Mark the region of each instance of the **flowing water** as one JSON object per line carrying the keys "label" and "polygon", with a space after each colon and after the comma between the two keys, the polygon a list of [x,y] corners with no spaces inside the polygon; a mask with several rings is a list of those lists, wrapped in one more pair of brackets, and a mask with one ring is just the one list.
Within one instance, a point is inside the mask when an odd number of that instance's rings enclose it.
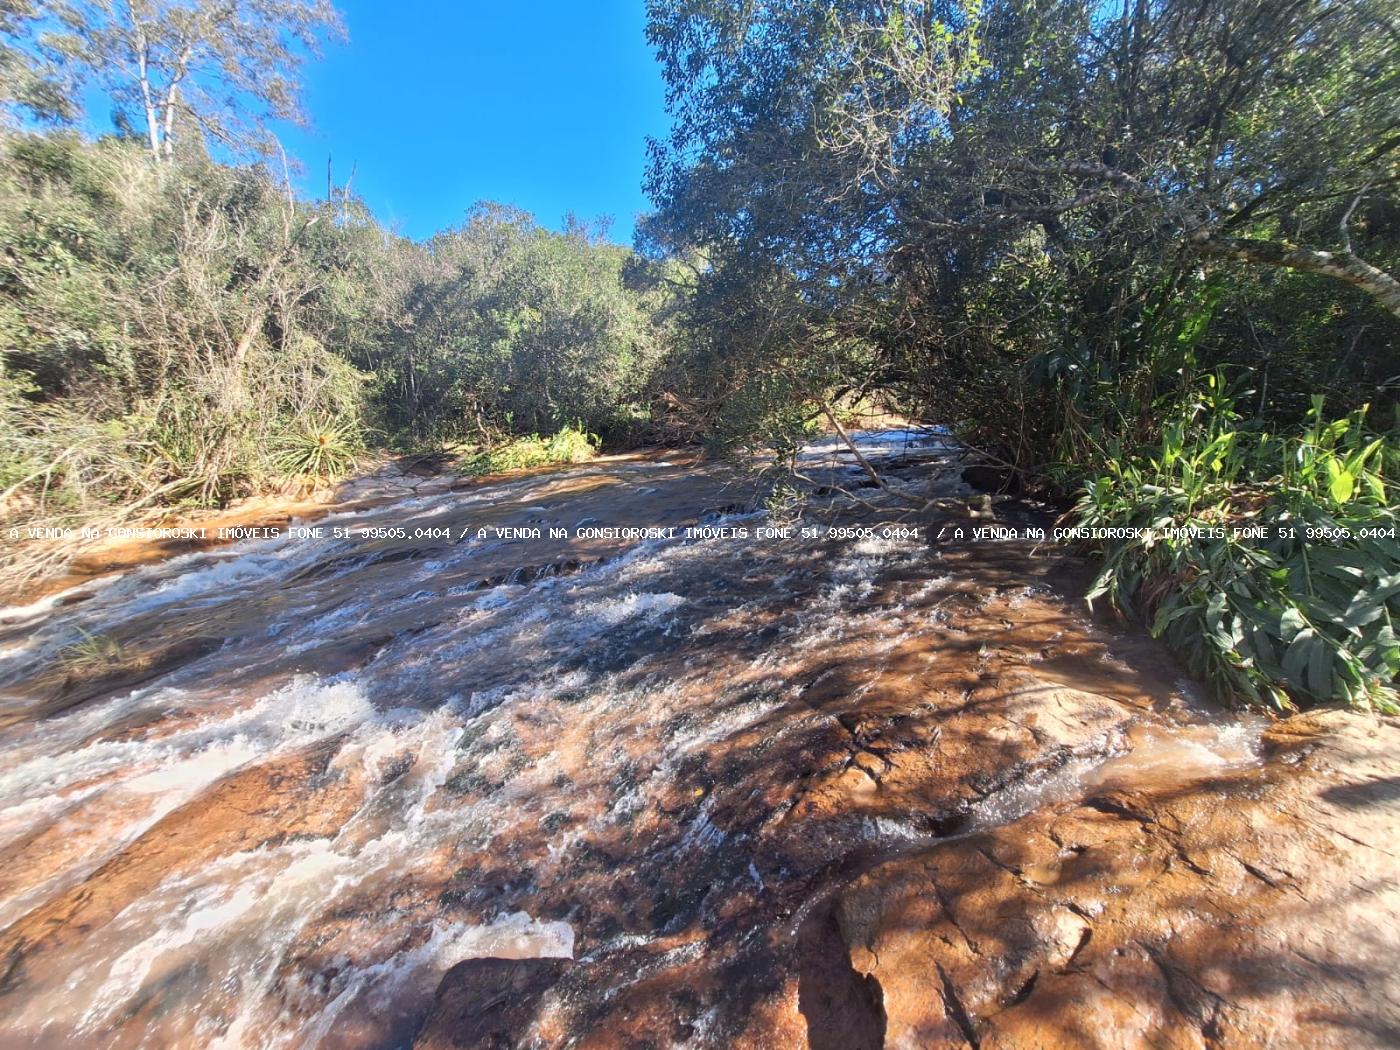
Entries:
{"label": "flowing water", "polygon": [[[199,551],[96,580],[0,615],[0,1046],[389,1046],[410,1044],[445,971],[468,958],[573,958],[610,989],[701,956],[725,930],[724,959],[747,952],[746,931],[790,916],[870,858],[1001,821],[1121,778],[1180,778],[1252,760],[1251,731],[1200,715],[1178,673],[1141,642],[1111,638],[1024,567],[942,553],[923,538],[756,539],[767,520],[751,481],[681,459],[635,458],[407,500],[318,520],[328,539],[262,539]],[[972,705],[994,690],[1038,704],[1029,682],[1063,708],[1069,695],[1104,701],[1065,731],[1010,716],[967,737],[963,767],[929,765],[930,749],[954,756],[959,732],[936,698]],[[708,525],[691,540],[548,539],[549,527]],[[591,1009],[582,988],[549,1001],[532,1039],[565,1043]],[[697,1008],[687,1039],[723,1046],[725,1008],[716,993]],[[866,436],[869,455],[904,460],[926,435]],[[861,476],[826,447],[809,452],[809,468],[850,486]],[[333,529],[404,529],[405,533],[334,539]],[[477,529],[541,528],[537,539]],[[855,509],[836,521],[880,523]]]}

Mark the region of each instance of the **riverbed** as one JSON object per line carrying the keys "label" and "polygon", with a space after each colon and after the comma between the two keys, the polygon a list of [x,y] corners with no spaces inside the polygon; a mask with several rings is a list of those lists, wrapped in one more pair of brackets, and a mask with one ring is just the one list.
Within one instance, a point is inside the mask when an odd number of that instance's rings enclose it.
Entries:
{"label": "riverbed", "polygon": [[[69,1047],[708,1046],[992,1046],[1010,1011],[1041,1003],[1053,973],[1089,972],[1114,935],[1085,936],[1108,907],[1046,903],[1087,854],[1107,896],[1165,865],[1211,872],[1186,846],[1151,839],[1166,799],[1271,800],[1278,784],[1306,783],[1329,727],[1294,748],[1264,718],[1218,709],[1190,672],[1133,627],[1091,615],[1080,600],[1087,567],[1065,552],[1030,543],[937,543],[937,520],[871,486],[834,444],[810,449],[805,472],[822,491],[792,531],[777,534],[765,487],[748,475],[676,454],[612,460],[455,490],[448,486],[316,516],[317,538],[283,533],[200,548],[78,583],[0,612],[0,1045]],[[1023,846],[1084,806],[1147,837],[1059,844],[1048,855],[990,866],[1022,889],[958,923],[969,867],[1015,829]],[[976,505],[934,435],[862,435],[863,449],[907,493]],[[1190,1019],[1191,997],[1177,989],[1101,1045],[1197,1045],[1229,1026]],[[1365,843],[1373,913],[1395,914],[1391,847]],[[1395,1015],[1395,977],[1377,975],[1365,993],[1380,1005],[1369,1036],[1383,1043]],[[1209,910],[1141,891],[1170,934]],[[913,887],[923,909],[892,919],[886,886]],[[1266,857],[1260,891],[1290,893]],[[1380,827],[1394,827],[1394,793],[1378,796]],[[1170,955],[1137,928],[1122,939]],[[665,525],[690,534],[625,533]]]}

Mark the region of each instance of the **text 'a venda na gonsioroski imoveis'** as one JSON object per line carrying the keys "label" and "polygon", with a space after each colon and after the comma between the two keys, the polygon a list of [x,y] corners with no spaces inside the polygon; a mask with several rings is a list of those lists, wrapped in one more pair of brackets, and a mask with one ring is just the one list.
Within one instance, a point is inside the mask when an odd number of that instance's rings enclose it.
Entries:
{"label": "text 'a venda na gonsioroski imoveis'", "polygon": [[418,540],[469,542],[554,539],[657,540],[733,539],[738,540],[833,539],[918,539],[922,533],[918,526],[896,525],[868,526],[793,526],[720,524],[684,526],[621,526],[581,525],[573,527],[539,526],[427,526],[419,527],[372,525],[349,526],[306,524],[285,526],[238,526],[216,527],[184,526],[126,526],[66,528],[33,526],[8,529],[9,540],[125,540],[230,542],[286,538],[294,540]]}
{"label": "text 'a venda na gonsioroski imoveis'", "polygon": [[403,540],[459,543],[534,540],[610,540],[617,541],[702,540],[771,541],[806,540],[864,541],[873,539],[993,542],[1048,541],[1076,543],[1111,540],[1148,539],[1158,542],[1198,542],[1228,538],[1245,544],[1302,539],[1312,543],[1337,543],[1360,539],[1394,539],[1393,530],[1363,530],[1364,535],[1353,535],[1353,530],[1288,523],[1267,525],[1161,528],[1108,528],[1016,526],[955,521],[930,528],[907,524],[847,525],[761,525],[730,523],[681,526],[621,526],[582,524],[571,527],[547,526],[444,525],[430,526],[300,524],[277,526],[121,526],[68,528],[33,526],[8,528],[4,534],[11,541],[172,541],[225,543],[252,540],[368,541]]}

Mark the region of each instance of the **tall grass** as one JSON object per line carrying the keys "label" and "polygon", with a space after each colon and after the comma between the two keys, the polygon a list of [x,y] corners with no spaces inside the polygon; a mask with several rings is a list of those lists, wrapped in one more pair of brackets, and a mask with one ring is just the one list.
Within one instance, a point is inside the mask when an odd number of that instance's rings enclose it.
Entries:
{"label": "tall grass", "polygon": [[[1244,422],[1219,375],[1208,377],[1201,396],[1183,406],[1166,424],[1156,447],[1134,453],[1109,448],[1100,476],[1088,482],[1070,517],[1081,527],[1143,530],[1129,538],[1094,542],[1105,560],[1090,594],[1150,623],[1153,634],[1163,638],[1213,681],[1224,696],[1286,709],[1338,700],[1391,713],[1400,712],[1395,685],[1400,659],[1395,623],[1400,611],[1400,520],[1393,493],[1400,473],[1400,428],[1374,430],[1365,407],[1343,418],[1326,421],[1321,397],[1314,398],[1304,426],[1288,432],[1272,433]],[[1258,525],[1269,529],[1263,538],[1248,531]]]}

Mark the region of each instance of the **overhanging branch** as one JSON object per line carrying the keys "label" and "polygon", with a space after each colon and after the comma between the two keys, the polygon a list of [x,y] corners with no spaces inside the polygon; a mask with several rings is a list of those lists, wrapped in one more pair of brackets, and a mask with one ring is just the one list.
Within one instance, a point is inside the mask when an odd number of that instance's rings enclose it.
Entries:
{"label": "overhanging branch", "polygon": [[1191,245],[1200,254],[1320,274],[1338,279],[1372,295],[1393,315],[1400,319],[1400,281],[1349,251],[1334,252],[1298,247],[1278,242],[1215,235],[1202,231],[1191,238]]}

